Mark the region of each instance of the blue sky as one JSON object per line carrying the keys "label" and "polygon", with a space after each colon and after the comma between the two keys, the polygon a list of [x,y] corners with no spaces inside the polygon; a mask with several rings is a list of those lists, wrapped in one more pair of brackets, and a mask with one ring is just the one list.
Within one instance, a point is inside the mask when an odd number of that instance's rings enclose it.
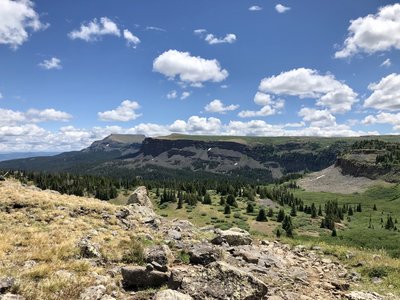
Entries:
{"label": "blue sky", "polygon": [[400,132],[400,77],[399,73],[400,27],[400,5],[393,1],[352,0],[256,1],[207,0],[127,1],[83,0],[77,5],[67,1],[35,0],[0,0],[0,151],[61,151],[81,148],[111,133],[142,133],[148,136],[166,135],[172,133],[281,136],[286,135],[350,136],[370,134],[396,134]]}

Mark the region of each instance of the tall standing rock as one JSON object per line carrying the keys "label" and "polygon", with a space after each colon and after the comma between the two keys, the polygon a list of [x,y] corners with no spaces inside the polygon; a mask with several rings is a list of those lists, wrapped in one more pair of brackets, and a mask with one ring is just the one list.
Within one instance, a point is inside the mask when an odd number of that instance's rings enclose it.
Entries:
{"label": "tall standing rock", "polygon": [[149,197],[148,198],[147,190],[145,186],[140,186],[131,194],[128,200],[128,204],[138,204],[138,205],[147,207],[152,209],[153,207],[153,205]]}

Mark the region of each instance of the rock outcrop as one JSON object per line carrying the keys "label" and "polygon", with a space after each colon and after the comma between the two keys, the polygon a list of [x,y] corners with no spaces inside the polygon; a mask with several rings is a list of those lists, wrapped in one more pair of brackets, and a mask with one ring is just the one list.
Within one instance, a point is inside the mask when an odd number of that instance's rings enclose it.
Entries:
{"label": "rock outcrop", "polygon": [[153,208],[153,205],[149,197],[148,198],[147,190],[145,186],[140,186],[131,194],[128,200],[128,204],[137,204],[141,206],[144,206],[149,208]]}
{"label": "rock outcrop", "polygon": [[167,282],[169,277],[166,273],[154,270],[139,266],[128,266],[121,269],[123,279],[123,283],[126,288],[142,288],[159,287]]}
{"label": "rock outcrop", "polygon": [[252,240],[250,234],[246,231],[242,229],[238,228],[235,227],[228,230],[221,230],[217,232],[217,236],[211,241],[214,244],[219,245],[223,243],[227,243],[229,245],[233,246],[244,245],[248,245],[252,243]]}

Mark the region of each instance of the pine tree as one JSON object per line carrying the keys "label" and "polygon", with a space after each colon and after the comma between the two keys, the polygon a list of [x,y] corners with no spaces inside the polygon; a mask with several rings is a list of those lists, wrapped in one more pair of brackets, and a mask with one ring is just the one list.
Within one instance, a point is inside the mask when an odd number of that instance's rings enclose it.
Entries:
{"label": "pine tree", "polygon": [[331,235],[332,237],[336,237],[337,235],[337,233],[335,228],[333,228]]}
{"label": "pine tree", "polygon": [[256,221],[262,222],[266,222],[267,221],[266,212],[265,214],[265,209],[263,208],[262,207],[259,211],[258,215],[256,219]]}
{"label": "pine tree", "polygon": [[317,211],[314,203],[312,203],[311,208],[311,218],[316,218],[317,216]]}
{"label": "pine tree", "polygon": [[291,209],[290,216],[294,217],[297,216],[297,213],[295,205],[293,205]]}
{"label": "pine tree", "polygon": [[267,217],[271,218],[272,216],[273,218],[274,213],[272,208],[269,208],[267,215]]}
{"label": "pine tree", "polygon": [[210,194],[206,192],[205,196],[204,194],[203,204],[210,205],[212,204],[212,202]]}
{"label": "pine tree", "polygon": [[277,229],[276,236],[278,239],[281,237],[281,233],[279,229]]}
{"label": "pine tree", "polygon": [[254,207],[252,203],[250,201],[247,206],[246,211],[248,213],[253,213],[254,211]]}
{"label": "pine tree", "polygon": [[375,211],[377,211],[377,207],[376,204],[374,204],[373,209]]}
{"label": "pine tree", "polygon": [[231,209],[230,205],[226,204],[224,210],[224,214],[228,215],[231,214]]}
{"label": "pine tree", "polygon": [[293,226],[291,216],[285,216],[285,217],[282,223],[282,228],[286,231],[286,235],[289,237],[293,237]]}
{"label": "pine tree", "polygon": [[277,222],[281,222],[283,221],[285,217],[285,213],[283,209],[280,209],[277,216]]}
{"label": "pine tree", "polygon": [[350,206],[348,210],[348,216],[353,216],[354,215],[353,208]]}

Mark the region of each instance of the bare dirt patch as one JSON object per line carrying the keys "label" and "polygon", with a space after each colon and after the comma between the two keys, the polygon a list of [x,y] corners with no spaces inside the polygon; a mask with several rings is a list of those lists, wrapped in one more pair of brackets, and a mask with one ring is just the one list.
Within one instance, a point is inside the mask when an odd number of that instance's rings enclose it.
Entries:
{"label": "bare dirt patch", "polygon": [[356,192],[361,193],[365,191],[369,188],[373,186],[380,185],[390,185],[390,183],[385,182],[381,180],[373,180],[363,177],[355,177],[348,175],[343,175],[338,167],[331,166],[323,170],[309,174],[305,177],[297,181],[301,187],[307,191],[316,192],[326,192],[346,194],[351,194]]}

